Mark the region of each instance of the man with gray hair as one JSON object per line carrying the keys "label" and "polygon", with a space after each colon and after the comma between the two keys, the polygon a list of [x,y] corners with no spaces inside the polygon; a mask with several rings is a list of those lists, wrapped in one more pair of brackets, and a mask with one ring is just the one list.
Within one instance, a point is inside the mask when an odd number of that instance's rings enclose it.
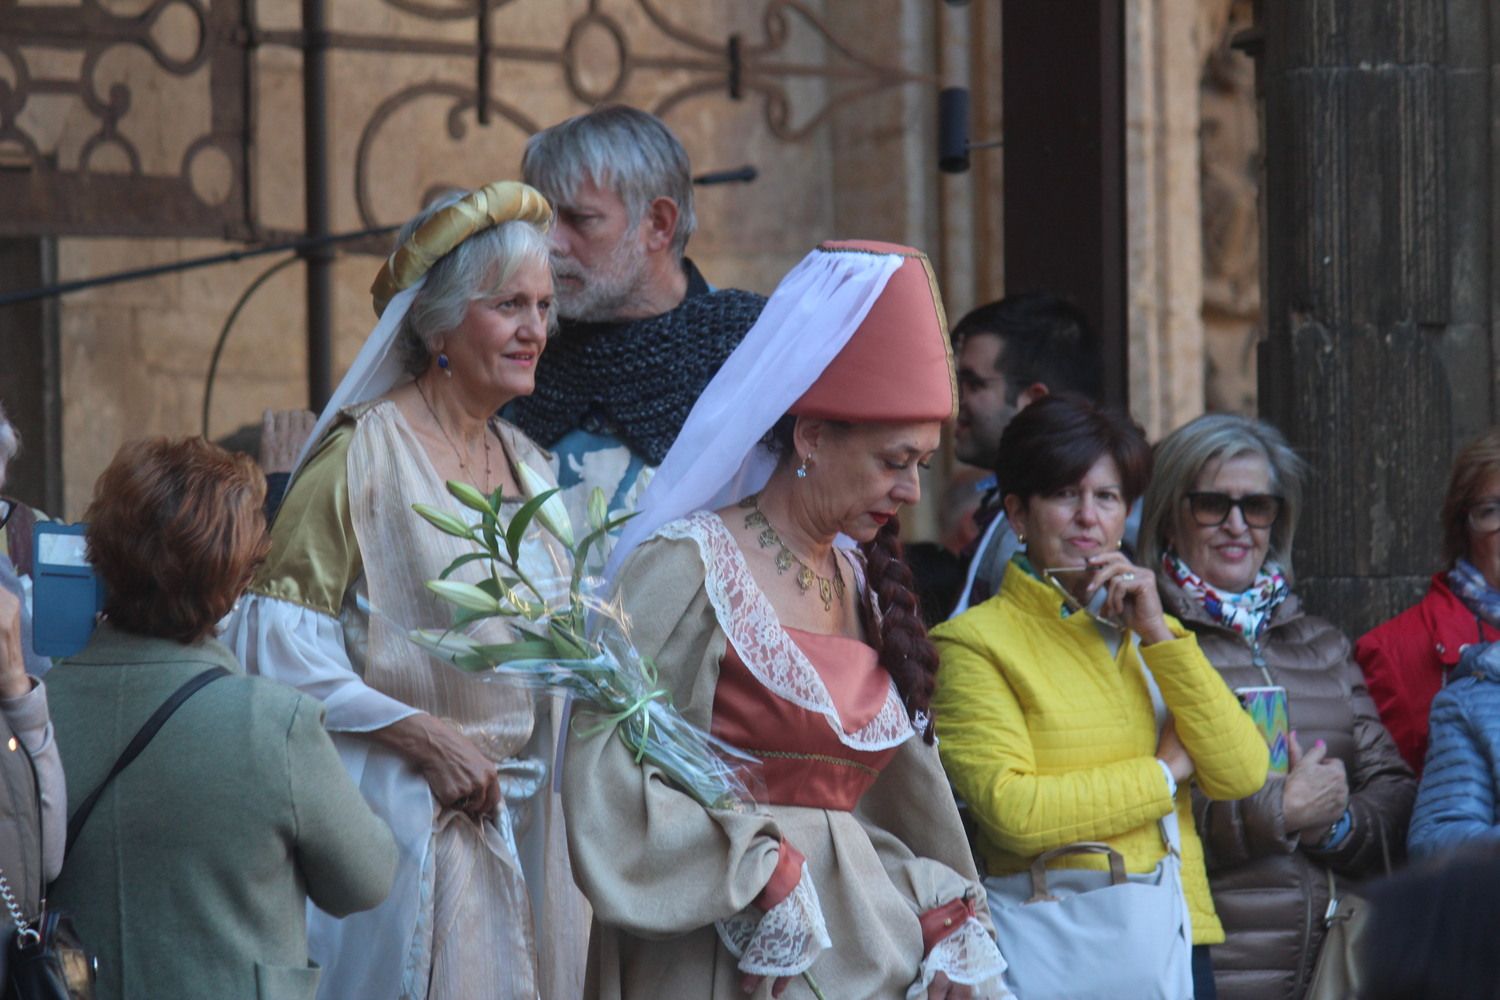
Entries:
{"label": "man with gray hair", "polygon": [[654,115],[624,106],[606,106],[569,119],[531,137],[522,161],[523,178],[553,202],[552,258],[560,327],[537,370],[535,393],[514,401],[505,414],[534,440],[558,454],[558,477],[570,514],[582,525],[592,488],[602,487],[611,511],[633,510],[655,467],[660,464],[701,391],[758,317],[765,298],[747,291],[711,288],[683,251],[696,225],[690,168],[686,152],[671,131]]}

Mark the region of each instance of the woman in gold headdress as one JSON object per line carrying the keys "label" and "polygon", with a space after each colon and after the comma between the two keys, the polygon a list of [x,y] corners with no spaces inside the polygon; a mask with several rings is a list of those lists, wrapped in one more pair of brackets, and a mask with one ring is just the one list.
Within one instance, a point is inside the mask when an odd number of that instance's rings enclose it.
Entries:
{"label": "woman in gold headdress", "polygon": [[[372,806],[393,828],[402,857],[391,896],[374,911],[341,921],[310,913],[311,954],[325,969],[319,996],[368,1000],[577,997],[588,916],[568,870],[559,806],[546,778],[555,716],[550,703],[517,688],[480,682],[430,658],[405,638],[409,629],[449,626],[452,611],[423,586],[466,550],[462,541],[436,532],[411,512],[416,502],[461,515],[444,482],[461,480],[488,494],[501,490],[509,513],[527,497],[525,467],[551,480],[545,455],[522,434],[493,415],[508,401],[531,392],[551,321],[553,287],[546,248],[552,209],[535,189],[500,181],[475,191],[441,197],[403,229],[371,292],[380,321],[318,422],[272,531],[272,551],[233,624],[231,642],[247,668],[321,697],[342,758]],[[567,555],[535,529],[522,544],[521,562],[532,581],[561,595],[568,583]]]}

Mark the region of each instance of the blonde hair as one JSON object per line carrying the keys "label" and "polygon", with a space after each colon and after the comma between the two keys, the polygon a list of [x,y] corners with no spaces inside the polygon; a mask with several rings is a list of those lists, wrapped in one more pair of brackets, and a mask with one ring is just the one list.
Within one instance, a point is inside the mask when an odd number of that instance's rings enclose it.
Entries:
{"label": "blonde hair", "polygon": [[1282,514],[1272,527],[1267,559],[1277,562],[1289,583],[1293,582],[1292,547],[1300,510],[1306,463],[1295,453],[1278,430],[1262,421],[1231,414],[1208,414],[1181,426],[1156,445],[1154,475],[1144,495],[1138,548],[1141,564],[1156,569],[1174,533],[1182,527],[1184,500],[1208,464],[1256,454],[1266,459],[1270,471],[1271,491],[1284,499]]}

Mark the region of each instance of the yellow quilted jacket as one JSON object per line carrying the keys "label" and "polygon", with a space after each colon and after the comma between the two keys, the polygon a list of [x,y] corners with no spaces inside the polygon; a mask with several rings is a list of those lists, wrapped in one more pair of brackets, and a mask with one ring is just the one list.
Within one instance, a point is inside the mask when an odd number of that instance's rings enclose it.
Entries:
{"label": "yellow quilted jacket", "polygon": [[[934,703],[941,760],[979,827],[979,849],[991,876],[1021,871],[1042,851],[1080,841],[1105,841],[1120,852],[1131,872],[1151,871],[1165,852],[1156,822],[1175,806],[1155,751],[1158,739],[1149,688],[1128,641],[1113,656],[1094,622],[1082,613],[1063,618],[1058,592],[1015,565],[1005,575],[1000,593],[932,631],[942,657]],[[1258,792],[1267,777],[1268,751],[1262,736],[1187,631],[1170,617],[1166,624],[1178,639],[1139,648],[1197,768],[1193,780],[1210,799],[1233,800]],[[1216,944],[1225,940],[1208,888],[1201,844],[1195,830],[1187,781],[1178,788],[1175,802],[1182,838],[1183,880],[1195,944]],[[1104,868],[1102,855],[1070,855],[1056,865]]]}

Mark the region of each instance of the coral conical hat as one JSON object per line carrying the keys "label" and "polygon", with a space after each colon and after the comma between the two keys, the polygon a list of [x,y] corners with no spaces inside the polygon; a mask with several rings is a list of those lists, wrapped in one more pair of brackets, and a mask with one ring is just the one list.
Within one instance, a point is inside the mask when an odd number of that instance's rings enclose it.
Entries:
{"label": "coral conical hat", "polygon": [[818,252],[892,255],[906,258],[888,280],[873,306],[844,347],[789,412],[802,416],[853,422],[880,421],[903,422],[951,420],[956,412],[957,396],[952,354],[944,310],[931,264],[922,251],[896,244],[853,240],[820,243]]}

